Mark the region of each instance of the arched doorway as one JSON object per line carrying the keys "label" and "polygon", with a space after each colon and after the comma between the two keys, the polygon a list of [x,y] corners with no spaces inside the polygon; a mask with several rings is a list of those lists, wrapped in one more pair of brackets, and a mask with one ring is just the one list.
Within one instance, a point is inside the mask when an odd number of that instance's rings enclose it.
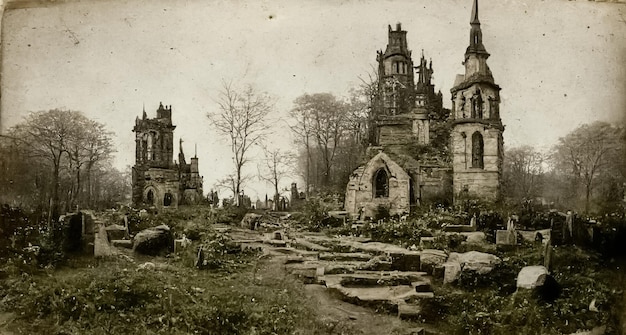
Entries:
{"label": "arched doorway", "polygon": [[374,197],[378,198],[387,197],[389,196],[389,192],[388,177],[387,172],[383,169],[379,169],[376,173],[374,177]]}

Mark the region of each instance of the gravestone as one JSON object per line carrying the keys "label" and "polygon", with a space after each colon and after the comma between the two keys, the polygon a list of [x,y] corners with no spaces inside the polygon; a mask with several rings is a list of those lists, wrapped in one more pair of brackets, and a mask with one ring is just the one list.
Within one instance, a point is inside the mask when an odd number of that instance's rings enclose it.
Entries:
{"label": "gravestone", "polygon": [[496,233],[496,245],[516,245],[517,243],[517,235],[515,231],[513,230],[497,230]]}
{"label": "gravestone", "polygon": [[548,240],[548,242],[544,250],[544,267],[549,271],[551,270],[552,264],[553,247],[552,246],[551,240]]}

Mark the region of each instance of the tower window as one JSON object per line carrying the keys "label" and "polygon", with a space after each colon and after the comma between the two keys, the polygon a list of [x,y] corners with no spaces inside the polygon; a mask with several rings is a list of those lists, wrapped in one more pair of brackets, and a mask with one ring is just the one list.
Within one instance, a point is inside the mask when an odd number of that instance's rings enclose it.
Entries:
{"label": "tower window", "polygon": [[376,198],[380,198],[384,197],[385,198],[389,196],[389,192],[388,177],[387,172],[383,169],[381,169],[376,172],[374,180],[374,194]]}
{"label": "tower window", "polygon": [[393,62],[392,67],[392,72],[396,74],[406,74],[407,72],[407,64],[403,62],[399,61],[395,62]]}
{"label": "tower window", "polygon": [[165,194],[163,201],[163,205],[166,206],[170,206],[172,203],[172,198],[173,200],[172,194],[168,192],[168,193]]}
{"label": "tower window", "polygon": [[484,162],[483,158],[484,154],[484,144],[482,135],[477,131],[472,135],[472,168],[484,168]]}

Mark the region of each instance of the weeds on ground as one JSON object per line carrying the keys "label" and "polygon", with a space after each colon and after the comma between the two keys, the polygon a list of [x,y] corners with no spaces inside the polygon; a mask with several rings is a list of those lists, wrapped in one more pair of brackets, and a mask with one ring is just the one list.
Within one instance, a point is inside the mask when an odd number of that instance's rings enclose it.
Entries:
{"label": "weeds on ground", "polygon": [[[539,248],[528,245],[514,251],[500,252],[499,255],[504,261],[486,276],[473,273],[463,273],[456,285],[436,285],[434,299],[425,305],[424,313],[446,334],[569,334],[581,330],[603,325],[607,326],[607,334],[618,333],[618,314],[621,309],[619,303],[622,292],[613,288],[621,287],[622,277],[616,275],[616,271],[602,262],[597,255],[573,246],[559,247],[555,249],[553,275],[560,287],[560,295],[555,299],[545,299],[535,290],[516,290],[515,283],[517,274],[523,266],[540,264]],[[595,310],[589,307],[594,299]]]}

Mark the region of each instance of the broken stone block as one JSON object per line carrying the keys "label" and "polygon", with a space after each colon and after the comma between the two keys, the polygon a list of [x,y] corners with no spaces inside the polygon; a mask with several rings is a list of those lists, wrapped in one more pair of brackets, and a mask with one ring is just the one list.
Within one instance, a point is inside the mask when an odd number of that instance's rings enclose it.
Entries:
{"label": "broken stone block", "polygon": [[285,260],[285,264],[302,263],[303,263],[305,259],[301,256],[299,255],[297,256],[287,256],[287,258]]}
{"label": "broken stone block", "polygon": [[429,281],[418,281],[420,282],[415,282],[411,284],[415,287],[415,291],[418,292],[433,292],[431,284]]}
{"label": "broken stone block", "polygon": [[161,253],[171,252],[173,249],[173,237],[169,227],[166,225],[160,225],[160,226],[149,228],[141,231],[135,236],[133,250],[138,253],[155,256]]}
{"label": "broken stone block", "polygon": [[[405,302],[399,302],[397,308],[398,306],[398,316],[400,319],[407,320],[412,320],[417,319],[420,317],[421,311],[421,306],[412,304],[408,304]],[[418,332],[418,334],[423,334],[423,332]]]}
{"label": "broken stone block", "polygon": [[443,227],[443,231],[446,232],[452,232],[456,233],[467,232],[475,232],[476,230],[476,226],[466,225],[452,225],[452,224]]}
{"label": "broken stone block", "polygon": [[284,232],[280,231],[275,231],[273,234],[273,238],[271,239],[278,240],[284,240]]}
{"label": "broken stone block", "polygon": [[264,240],[263,242],[270,245],[280,247],[285,247],[287,246],[287,242],[283,240],[279,240],[269,239],[268,240]]}
{"label": "broken stone block", "polygon": [[181,239],[175,239],[174,242],[174,253],[177,253],[184,249],[191,244],[191,240],[190,240],[183,236],[183,238]]}
{"label": "broken stone block", "polygon": [[98,229],[98,232],[94,234],[94,257],[104,257],[112,255],[112,251],[107,238],[107,233],[104,226],[100,225]]}
{"label": "broken stone block", "polygon": [[420,246],[423,248],[430,248],[434,245],[435,239],[435,237],[431,237],[423,236],[425,237],[420,237]]}
{"label": "broken stone block", "polygon": [[457,261],[449,261],[443,264],[444,272],[444,277],[443,282],[444,284],[451,283],[455,282],[460,276],[461,270],[461,266],[459,262]]}
{"label": "broken stone block", "polygon": [[121,225],[114,224],[109,226],[105,227],[106,231],[107,237],[109,241],[117,240],[121,240],[127,237],[127,231],[125,227]]}
{"label": "broken stone block", "polygon": [[448,257],[447,253],[441,250],[433,249],[425,249],[420,252],[421,255],[420,260],[420,270],[434,275],[435,269],[436,267],[440,266],[445,263]]}
{"label": "broken stone block", "polygon": [[373,257],[369,254],[363,253],[320,253],[319,258],[320,260],[337,261],[368,261]]}
{"label": "broken stone block", "polygon": [[246,213],[241,222],[241,227],[253,230],[256,228],[259,223],[262,216],[262,215],[257,214],[253,213]]}
{"label": "broken stone block", "polygon": [[471,251],[464,253],[451,253],[448,259],[448,262],[452,262],[455,261],[459,263],[464,271],[474,271],[480,274],[486,274],[490,272],[497,264],[501,263],[501,259],[498,257],[492,254],[475,251]]}
{"label": "broken stone block", "polygon": [[420,271],[420,253],[416,251],[407,251],[400,253],[394,252],[390,252],[388,255],[391,260],[391,266],[392,270],[405,271]]}
{"label": "broken stone block", "polygon": [[546,267],[542,266],[526,266],[519,271],[517,278],[517,287],[525,289],[533,289],[543,285],[549,273]]}
{"label": "broken stone block", "polygon": [[464,243],[471,244],[482,244],[486,242],[486,237],[484,232],[465,232],[460,234],[466,237],[466,239]]}
{"label": "broken stone block", "polygon": [[375,257],[369,260],[364,264],[363,264],[358,267],[360,270],[379,271],[387,271],[392,269],[392,263],[387,257],[381,256],[375,256]]}
{"label": "broken stone block", "polygon": [[497,230],[496,233],[496,245],[516,245],[517,243],[517,235],[515,231],[507,230]]}
{"label": "broken stone block", "polygon": [[133,241],[129,240],[113,240],[112,239],[111,244],[113,247],[124,248],[132,249],[133,245]]}
{"label": "broken stone block", "polygon": [[472,271],[482,275],[487,274],[492,271],[495,266],[501,262],[500,258],[491,254],[474,251],[463,253],[451,253],[446,263],[443,264],[444,270],[444,283],[452,283],[458,279],[462,271]]}

